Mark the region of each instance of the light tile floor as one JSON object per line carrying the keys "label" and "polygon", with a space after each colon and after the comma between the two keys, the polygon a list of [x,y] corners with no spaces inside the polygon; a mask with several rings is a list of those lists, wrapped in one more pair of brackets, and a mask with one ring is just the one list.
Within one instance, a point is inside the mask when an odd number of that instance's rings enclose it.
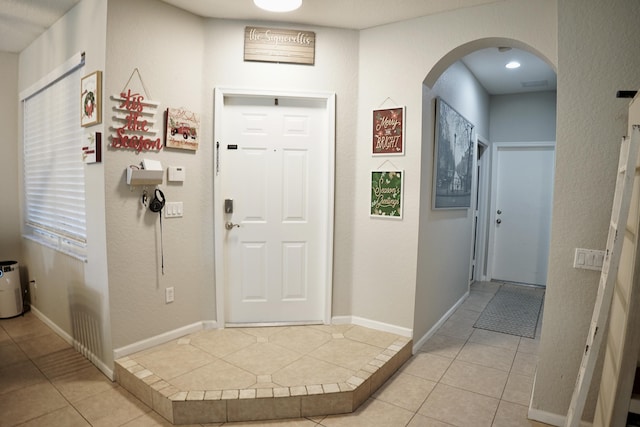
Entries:
{"label": "light tile floor", "polygon": [[304,326],[210,329],[188,335],[159,346],[118,359],[115,368],[117,382],[168,420],[177,424],[295,418],[350,413],[367,399],[383,384],[411,357],[412,341],[408,338],[355,325],[309,325]]}
{"label": "light tile floor", "polygon": [[[259,425],[296,427],[313,426],[336,427],[340,426],[481,427],[545,426],[525,419],[537,361],[538,336],[534,339],[522,338],[473,328],[474,322],[500,285],[493,283],[478,283],[473,285],[469,297],[426,344],[385,384],[352,414],[273,421],[202,424],[207,427],[220,426],[255,426]],[[108,379],[31,313],[22,317],[0,320],[0,427],[21,426],[73,427],[78,426],[170,426],[168,422],[131,394]],[[292,360],[273,360],[259,369],[265,369],[263,380],[280,366],[293,366]],[[315,344],[288,339],[286,343],[292,351],[300,351],[302,346]],[[193,366],[179,368],[175,376],[186,375],[203,361],[196,358]],[[228,356],[240,351],[223,345],[217,349]],[[173,369],[166,365],[158,369]],[[148,351],[149,358],[155,352]]]}

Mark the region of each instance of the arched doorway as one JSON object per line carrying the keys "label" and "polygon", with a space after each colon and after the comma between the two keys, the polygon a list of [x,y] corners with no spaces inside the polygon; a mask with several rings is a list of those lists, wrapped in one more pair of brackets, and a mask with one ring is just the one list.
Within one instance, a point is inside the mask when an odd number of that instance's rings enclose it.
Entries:
{"label": "arched doorway", "polygon": [[[480,254],[474,273],[475,278],[484,279],[489,261],[488,231],[490,217],[489,213],[490,165],[488,157],[493,140],[490,133],[491,121],[490,117],[492,97],[507,95],[491,95],[462,61],[464,57],[479,50],[506,47],[523,50],[539,57],[548,65],[550,61],[533,48],[516,40],[498,38],[477,40],[460,46],[443,56],[429,72],[423,82],[422,99],[423,117],[422,136],[420,227],[416,297],[416,313],[415,335],[416,347],[430,336],[463,301],[468,291],[475,242],[476,255]],[[474,178],[474,194],[472,198],[479,208],[476,216],[473,209],[451,210],[434,210],[431,205],[434,177],[435,100],[438,96],[445,99],[463,116],[474,124],[475,137],[489,145],[481,164],[484,170]],[[424,336],[420,338],[419,312],[440,312],[441,319]],[[485,186],[477,192],[478,177],[485,177]],[[553,98],[553,139],[555,139],[555,92]],[[474,169],[478,167],[477,156],[474,160]],[[443,312],[447,307],[452,307],[449,311]],[[437,299],[428,297],[437,294]],[[474,227],[476,217],[478,228]],[[480,236],[479,242],[474,236]]]}

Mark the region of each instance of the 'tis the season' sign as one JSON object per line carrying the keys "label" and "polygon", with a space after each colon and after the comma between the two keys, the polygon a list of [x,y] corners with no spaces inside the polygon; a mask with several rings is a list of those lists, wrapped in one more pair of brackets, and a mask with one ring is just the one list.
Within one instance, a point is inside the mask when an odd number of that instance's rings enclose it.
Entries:
{"label": "'tis the season' sign", "polygon": [[120,98],[116,98],[121,102],[115,109],[120,112],[124,112],[126,116],[115,116],[116,119],[123,122],[121,126],[116,128],[116,134],[112,136],[111,143],[111,147],[117,149],[132,149],[137,152],[163,149],[160,137],[153,139],[148,135],[155,135],[156,132],[150,127],[151,119],[155,113],[156,105],[146,100],[140,93],[132,93],[131,88],[126,91],[120,94]]}

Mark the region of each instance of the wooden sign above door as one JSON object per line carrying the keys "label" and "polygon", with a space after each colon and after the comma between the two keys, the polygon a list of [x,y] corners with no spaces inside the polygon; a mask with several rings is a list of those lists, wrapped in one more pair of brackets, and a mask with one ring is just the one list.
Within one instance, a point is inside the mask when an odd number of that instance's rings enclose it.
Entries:
{"label": "wooden sign above door", "polygon": [[253,27],[245,27],[244,48],[244,61],[250,61],[267,62],[301,64],[306,65],[314,65],[315,55],[315,32],[271,28]]}

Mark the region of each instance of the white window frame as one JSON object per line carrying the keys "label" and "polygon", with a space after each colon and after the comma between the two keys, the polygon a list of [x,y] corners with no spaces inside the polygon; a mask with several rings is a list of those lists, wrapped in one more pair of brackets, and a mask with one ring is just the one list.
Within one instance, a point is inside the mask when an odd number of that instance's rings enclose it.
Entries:
{"label": "white window frame", "polygon": [[80,92],[81,74],[84,63],[84,54],[78,53],[50,73],[41,80],[20,94],[23,108],[23,157],[24,237],[86,262],[87,244],[85,190],[85,173],[81,153],[84,132],[80,124]]}

